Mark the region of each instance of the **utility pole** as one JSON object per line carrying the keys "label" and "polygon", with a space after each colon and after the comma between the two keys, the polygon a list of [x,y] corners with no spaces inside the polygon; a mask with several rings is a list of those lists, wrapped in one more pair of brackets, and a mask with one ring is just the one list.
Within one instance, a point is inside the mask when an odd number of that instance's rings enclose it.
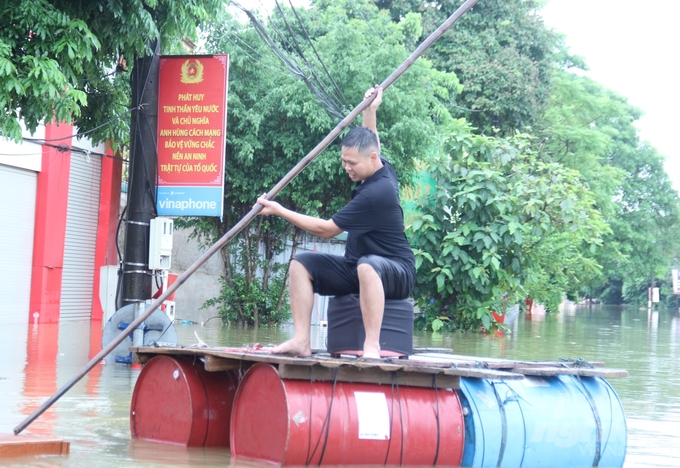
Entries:
{"label": "utility pole", "polygon": [[156,216],[155,200],[156,196],[157,158],[156,146],[158,114],[159,42],[152,44],[153,55],[135,59],[131,76],[132,98],[132,109],[130,131],[130,166],[128,184],[128,195],[125,230],[125,239],[122,286],[117,308],[128,304],[143,303],[152,297],[152,277],[148,268],[150,220]]}

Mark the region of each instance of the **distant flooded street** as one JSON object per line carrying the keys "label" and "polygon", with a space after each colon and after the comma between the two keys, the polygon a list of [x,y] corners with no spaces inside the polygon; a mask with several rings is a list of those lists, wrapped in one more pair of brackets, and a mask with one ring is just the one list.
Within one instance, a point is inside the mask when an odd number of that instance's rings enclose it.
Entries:
{"label": "distant flooded street", "polygon": [[[623,368],[629,370],[630,377],[610,380],[625,407],[628,429],[628,446],[625,467],[680,467],[680,318],[677,311],[663,310],[649,314],[646,310],[604,306],[569,306],[560,315],[522,314],[510,324],[511,333],[504,335],[415,333],[414,346],[452,348],[456,354],[529,360],[571,358],[605,362],[608,368]],[[129,411],[132,391],[141,369],[122,364],[97,366],[53,406],[26,429],[24,434],[56,436],[71,442],[71,453],[67,456],[1,460],[2,466],[76,467],[229,466],[230,455],[227,449],[192,449],[130,440]],[[92,330],[89,322],[65,322],[53,325],[3,324],[0,333],[0,433],[9,433],[43,402],[72,377],[100,350],[101,331],[97,322]],[[292,328],[248,330],[223,328],[217,318],[204,326],[175,324],[181,345],[196,344],[199,338],[211,346],[238,346],[256,343],[266,344],[279,342],[292,336]],[[325,329],[315,329],[313,347],[324,347]]]}

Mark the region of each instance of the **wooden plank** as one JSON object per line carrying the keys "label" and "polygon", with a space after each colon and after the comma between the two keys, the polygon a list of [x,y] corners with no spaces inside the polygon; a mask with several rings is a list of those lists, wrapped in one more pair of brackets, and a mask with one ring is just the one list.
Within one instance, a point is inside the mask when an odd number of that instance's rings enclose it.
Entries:
{"label": "wooden plank", "polygon": [[453,368],[447,369],[443,372],[447,375],[476,378],[496,379],[505,380],[516,380],[523,379],[524,375],[518,373],[502,371],[502,370],[478,368],[462,367]]}
{"label": "wooden plank", "polygon": [[229,371],[230,370],[246,369],[250,367],[251,363],[241,360],[223,358],[211,355],[206,355],[203,359],[205,370],[209,372]]}
{"label": "wooden plank", "polygon": [[450,366],[476,368],[491,368],[498,369],[507,368],[509,369],[515,367],[515,361],[495,359],[478,358],[470,356],[451,355],[435,353],[429,353],[410,356],[408,360],[423,365],[429,364],[441,366],[447,364]]}
{"label": "wooden plank", "polygon": [[580,361],[565,360],[561,361],[518,361],[518,363],[524,365],[524,364],[540,366],[554,366],[579,367],[583,365],[595,367],[604,367],[606,363],[599,361]]}
{"label": "wooden plank", "polygon": [[243,351],[239,351],[235,348],[192,348],[170,347],[131,347],[130,350],[134,353],[146,356],[159,354],[168,355],[210,356],[254,362],[264,362],[273,364],[284,363],[296,363],[302,365],[314,365],[317,361],[311,357],[298,357],[283,355],[274,355],[268,352],[252,351],[248,351],[244,347]]}
{"label": "wooden plank", "polygon": [[522,374],[529,376],[546,376],[569,375],[579,375],[579,369],[574,368],[562,367],[537,367],[517,367],[513,369],[514,372]]}
{"label": "wooden plank", "polygon": [[70,451],[70,443],[61,439],[50,437],[22,436],[18,436],[6,434],[0,434],[0,458],[7,458],[31,456],[42,455],[68,455]]}
{"label": "wooden plank", "polygon": [[449,348],[423,347],[414,347],[413,350],[413,354],[426,353],[427,353],[453,354],[453,350]]}
{"label": "wooden plank", "polygon": [[275,354],[265,351],[239,352],[229,351],[225,351],[218,349],[211,349],[205,353],[208,354],[225,358],[240,359],[245,361],[269,363],[272,364],[291,364],[312,366],[317,364],[316,358],[312,357],[301,357],[285,355]]}
{"label": "wooden plank", "polygon": [[442,362],[424,361],[412,360],[408,359],[410,360],[401,361],[404,368],[409,370],[418,371],[418,369],[446,369],[450,368],[454,366],[454,364],[450,362]]}
{"label": "wooden plank", "polygon": [[377,368],[385,372],[399,371],[403,369],[403,366],[379,360],[357,360],[347,364],[352,367],[359,369],[375,369]]}
{"label": "wooden plank", "polygon": [[414,362],[418,362],[422,364],[429,363],[440,365],[444,363],[449,363],[458,367],[480,367],[490,369],[511,369],[518,366],[525,367],[549,367],[551,366],[565,368],[570,368],[575,366],[588,365],[595,367],[603,367],[605,362],[591,361],[576,361],[572,360],[550,361],[531,361],[491,358],[487,358],[449,354],[435,353],[425,353],[423,354],[416,354],[409,357],[409,361]]}
{"label": "wooden plank", "polygon": [[[377,360],[343,357],[335,358],[325,355],[315,355],[303,357],[273,354],[265,350],[242,348],[193,348],[171,347],[132,347],[131,350],[138,361],[144,363],[156,354],[202,357],[208,371],[218,371],[250,367],[253,363],[260,362],[283,366],[321,367],[329,370],[348,367],[360,370],[375,370],[385,373],[397,372],[420,375],[417,379],[430,379],[432,375],[443,375],[463,377],[496,379],[521,379],[525,375],[543,376],[566,375],[594,376],[603,378],[628,376],[626,370],[605,370],[602,362],[568,361],[527,361],[478,357],[436,353],[415,354],[408,359],[389,359]],[[582,367],[587,364],[594,367]]]}
{"label": "wooden plank", "polygon": [[629,376],[627,370],[615,369],[592,368],[576,367],[517,367],[512,371],[530,376],[547,376],[568,375],[590,377],[615,378],[625,377]]}
{"label": "wooden plank", "polygon": [[138,354],[152,357],[154,355],[203,355],[206,349],[173,347],[129,347],[130,351],[134,354]]}
{"label": "wooden plank", "polygon": [[[346,366],[340,367],[335,370],[320,366],[306,367],[287,364],[280,364],[279,369],[279,374],[282,378],[300,380],[337,381],[341,382],[364,383],[381,384],[386,385],[397,384],[401,386],[408,386],[434,388],[432,376],[425,374],[407,373],[400,371],[385,372],[377,368],[360,368],[352,366]],[[436,387],[442,389],[450,388],[455,389],[460,388],[460,381],[458,376],[448,375],[439,375],[436,380]]]}
{"label": "wooden plank", "polygon": [[191,352],[186,352],[183,348],[155,347],[129,347],[132,354],[132,362],[135,364],[145,364],[150,360],[157,355],[195,355]]}
{"label": "wooden plank", "polygon": [[628,377],[628,371],[621,369],[604,369],[598,368],[594,369],[584,368],[579,368],[579,373],[578,375],[586,377],[600,377],[605,379],[612,378],[617,378]]}
{"label": "wooden plank", "polygon": [[347,363],[340,360],[322,360],[317,364],[323,367],[331,369],[347,365]]}
{"label": "wooden plank", "polygon": [[442,367],[434,366],[414,365],[409,366],[403,366],[403,371],[406,372],[418,373],[431,375],[434,374],[438,374],[442,373],[446,370],[451,368],[451,366]]}

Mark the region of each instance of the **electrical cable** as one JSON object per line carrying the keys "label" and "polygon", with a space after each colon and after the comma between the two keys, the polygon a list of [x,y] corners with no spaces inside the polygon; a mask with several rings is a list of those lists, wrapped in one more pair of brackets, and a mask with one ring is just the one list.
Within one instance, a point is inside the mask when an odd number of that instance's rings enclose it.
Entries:
{"label": "electrical cable", "polygon": [[[319,467],[322,462],[325,451],[330,425],[330,420],[333,403],[339,368],[335,367],[334,370],[334,378],[331,392],[331,396],[327,413],[323,423],[320,429],[319,436],[316,443],[314,449],[311,454],[305,462],[305,466],[309,466],[315,454],[318,449],[325,429],[326,429],[324,444],[320,457],[318,464]],[[311,423],[311,412],[310,414],[310,425]]]}
{"label": "electrical cable", "polygon": [[240,41],[244,46],[249,48],[254,54],[258,54],[262,57],[266,57],[255,49],[242,39],[234,32],[229,32],[233,39],[226,39],[230,40],[233,45],[239,49],[248,57],[255,62],[268,69],[274,72],[285,76],[289,76],[286,72],[279,68],[275,68],[273,65],[268,65],[262,61],[259,60],[248,52],[244,47],[236,43],[236,41]]}
{"label": "electrical cable", "polygon": [[[253,27],[264,42],[268,45],[270,49],[292,75],[303,80],[309,89],[317,98],[322,103],[328,114],[335,118],[343,118],[344,114],[341,109],[342,105],[338,105],[339,99],[326,89],[326,85],[317,76],[301,50],[297,41],[293,45],[288,39],[276,26],[274,22],[270,20],[269,25],[272,30],[276,32],[283,42],[289,44],[289,48],[297,51],[300,59],[308,65],[306,67],[308,74],[304,73],[301,66],[296,63],[290,55],[283,51],[267,31],[263,24],[253,15],[251,11],[234,1],[231,4],[243,11],[248,17]],[[287,26],[294,41],[294,36],[285,16],[281,13],[284,22]],[[277,1],[277,9],[281,10]]]}
{"label": "electrical cable", "polygon": [[307,30],[292,3],[292,0],[289,0],[290,7],[294,14],[303,32],[305,37],[310,45],[317,59],[321,65],[326,75],[330,80],[337,94],[342,100],[343,111],[351,106],[349,104],[337,83],[333,78],[325,64],[321,58],[310,37]]}
{"label": "electrical cable", "polygon": [[[27,137],[23,137],[22,140],[28,143],[44,146],[56,149],[60,152],[71,152],[79,154],[99,156],[122,161],[123,162],[128,162],[128,160],[115,155],[111,155],[95,151],[67,145],[55,145],[47,142],[53,139],[36,139]],[[16,156],[28,156],[28,154],[17,154]],[[10,155],[0,154],[0,156],[14,156],[16,155]],[[35,153],[34,155],[40,155],[43,153]]]}
{"label": "electrical cable", "polygon": [[159,341],[162,337],[173,325],[173,321],[169,321],[169,322],[164,328],[161,334],[154,340],[150,342],[147,346],[151,346],[156,347],[160,346]]}
{"label": "electrical cable", "polygon": [[[304,80],[306,79],[304,73],[280,50],[278,46],[267,32],[264,27],[250,11],[242,7],[236,2],[232,1],[233,5],[241,9],[245,12],[256,31],[277,57],[287,68],[292,75]],[[273,29],[278,32],[278,30],[274,27]]]}
{"label": "electrical cable", "polygon": [[[343,116],[345,108],[338,100],[338,98],[325,90],[325,85],[319,77],[305,55],[295,36],[295,34],[286,17],[278,1],[279,0],[275,0],[275,4],[286,27],[287,28],[296,50],[299,56],[304,63],[314,79],[319,84],[324,85],[318,90],[321,92],[329,99],[333,101],[332,104],[338,115]],[[326,69],[325,65],[322,64],[324,69]]]}
{"label": "electrical cable", "polygon": [[352,3],[353,8],[353,12],[356,12],[361,18],[368,26],[371,31],[382,41],[380,42],[384,42],[384,38],[372,27],[370,23],[366,18],[360,8],[357,8],[353,1],[349,3]]}
{"label": "electrical cable", "polygon": [[78,138],[88,134],[106,126],[117,120],[119,120],[129,113],[142,108],[145,104],[141,104],[136,107],[130,108],[121,114],[93,128],[79,133],[63,137],[57,138],[44,139],[41,141],[60,141],[71,138]]}
{"label": "electrical cable", "polygon": [[0,153],[0,157],[17,157],[36,156],[40,156],[44,153],[41,152],[39,153],[18,153],[12,154],[4,153]]}
{"label": "electrical cable", "polygon": [[[156,201],[156,194],[152,188],[157,186],[155,181],[152,183],[149,179],[147,170],[148,170],[146,163],[146,158],[144,158],[143,161],[144,162],[145,178],[147,182],[147,189],[151,198],[152,204],[154,208],[154,216],[157,216]],[[155,164],[158,171],[158,164],[157,153],[158,155],[157,138],[152,138],[155,150],[153,154],[155,160]],[[144,122],[146,123],[149,133],[153,134],[149,121],[146,115],[144,115]]]}
{"label": "electrical cable", "polygon": [[120,308],[119,297],[122,286],[123,270],[124,272],[123,261],[123,256],[121,252],[119,243],[120,233],[120,229],[127,210],[127,203],[119,216],[116,232],[115,244],[118,257],[119,266],[117,272],[118,277],[116,290],[115,301],[115,306],[117,310]]}

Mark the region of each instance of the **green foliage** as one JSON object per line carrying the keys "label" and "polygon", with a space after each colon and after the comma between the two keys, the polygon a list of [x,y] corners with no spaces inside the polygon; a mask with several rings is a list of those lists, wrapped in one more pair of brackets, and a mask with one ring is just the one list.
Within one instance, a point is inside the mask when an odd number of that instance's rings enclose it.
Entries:
{"label": "green foliage", "polygon": [[[226,18],[216,22],[207,33],[208,52],[230,53],[229,119],[226,178],[228,207],[245,206],[249,211],[256,197],[272,187],[337,125],[340,119],[329,114],[327,105],[311,92],[309,82],[291,74],[274,52],[270,43],[265,45],[251,25],[240,25]],[[303,62],[298,54],[290,54],[286,44],[297,43],[311,68],[303,68],[304,75],[322,75],[325,67],[336,84],[328,84],[325,90],[350,107],[360,103],[367,88],[387,77],[409,53],[403,44],[408,38],[403,29],[367,2],[335,2],[327,4],[319,2],[312,9],[296,11],[313,43],[300,34],[289,38],[284,27],[278,28],[284,36],[277,48],[288,62]],[[405,182],[410,180],[409,174],[413,169],[413,156],[434,142],[438,125],[451,117],[442,103],[457,93],[459,85],[454,75],[435,71],[429,62],[419,60],[401,80],[387,90],[379,111],[378,126],[384,153]],[[328,217],[344,205],[349,198],[352,185],[339,163],[337,140],[278,196],[284,205],[297,211]],[[295,17],[289,9],[282,9],[288,21],[295,23]],[[313,59],[312,44],[323,62],[323,66]],[[271,23],[283,22],[277,15]]]}
{"label": "green foliage", "polygon": [[593,200],[575,172],[559,165],[540,161],[532,149],[532,140],[528,135],[518,134],[506,140],[474,135],[469,127],[461,121],[452,128],[443,146],[445,153],[428,161],[430,175],[436,182],[436,189],[421,201],[421,214],[407,228],[416,256],[418,278],[413,294],[419,306],[427,315],[426,323],[433,328],[443,326],[442,316],[454,322],[448,328],[473,329],[482,325],[488,330],[493,325],[491,312],[504,313],[507,306],[517,303],[528,295],[554,309],[562,297],[555,298],[550,289],[561,292],[567,282],[581,270],[598,268],[593,263],[573,254],[583,243],[593,248],[599,244],[606,227],[593,207]]}
{"label": "green foliage", "polygon": [[587,78],[564,72],[556,72],[551,102],[543,122],[541,151],[545,158],[579,171],[595,198],[596,205],[612,231],[603,238],[603,247],[593,253],[581,252],[603,267],[601,275],[582,275],[580,280],[571,283],[572,292],[581,292],[591,297],[600,297],[604,302],[619,304],[623,302],[647,303],[646,287],[650,286],[653,277],[666,279],[671,264],[670,260],[680,249],[676,233],[680,222],[680,202],[663,167],[663,158],[649,145],[640,143],[634,123],[640,116],[640,111],[627,103],[626,99]]}
{"label": "green foliage", "polygon": [[96,0],[71,1],[19,0],[2,3],[0,12],[0,136],[18,141],[21,137],[20,118],[32,133],[40,122],[52,119],[73,123],[82,131],[92,131],[89,135],[95,142],[111,139],[114,145],[124,144],[129,138],[129,78],[126,63],[132,64],[134,58],[150,54],[150,44],[160,38],[164,41],[163,50],[176,50],[181,39],[195,37],[198,22],[213,16],[223,3],[218,0],[140,0],[103,2]]}
{"label": "green foliage", "polygon": [[[578,58],[569,56],[564,46],[562,37],[547,29],[538,13],[543,2],[532,0],[481,0],[470,10],[443,36],[437,41],[427,53],[437,69],[454,72],[463,86],[463,91],[452,104],[455,114],[463,116],[482,132],[498,131],[502,134],[511,134],[516,128],[522,131],[538,122],[549,98],[551,87],[551,73],[555,67],[581,65]],[[423,24],[423,39],[448,18],[462,3],[458,1],[446,0],[425,3],[418,0],[375,0],[380,7],[389,9],[393,19],[398,22],[408,12],[421,12]]]}
{"label": "green foliage", "polygon": [[[616,214],[610,222],[613,232],[608,240],[618,246],[624,258],[617,258],[607,263],[607,285],[612,281],[621,280],[624,301],[632,303],[646,302],[647,294],[646,289],[656,279],[668,281],[673,258],[680,250],[680,241],[677,234],[680,227],[680,200],[676,191],[672,189],[670,180],[663,167],[663,159],[655,149],[642,143],[638,148],[619,146],[614,164],[625,170],[626,176],[619,188],[617,208]],[[632,291],[638,291],[637,296],[633,296]],[[642,290],[638,285],[647,284]]]}
{"label": "green foliage", "polygon": [[234,273],[229,283],[223,278],[219,278],[221,285],[221,292],[219,296],[206,301],[201,308],[216,307],[224,323],[239,326],[250,326],[254,325],[275,326],[290,318],[289,308],[285,304],[280,308],[277,301],[280,295],[285,293],[284,275],[280,273],[275,276],[265,290],[261,282],[249,280],[244,274]]}
{"label": "green foliage", "polygon": [[[301,24],[290,9],[285,9],[262,27],[282,43],[264,42],[252,24],[239,24],[226,15],[219,18],[206,29],[206,49],[212,53],[228,53],[230,57],[229,121],[225,171],[224,221],[187,220],[185,226],[193,228],[195,235],[215,239],[249,212],[258,196],[270,189],[335,127],[339,120],[328,100],[359,104],[367,88],[387,77],[409,53],[405,45],[418,30],[419,22],[409,18],[404,25],[395,24],[368,2],[319,2],[309,9],[297,9]],[[388,89],[379,111],[378,125],[384,154],[397,169],[404,180],[408,180],[413,167],[413,156],[425,146],[434,144],[438,124],[452,119],[443,103],[460,89],[455,75],[434,70],[428,61],[420,61],[397,83]],[[322,154],[277,197],[289,209],[327,218],[349,201],[352,185],[339,161],[339,148],[337,142]],[[245,297],[258,295],[237,282],[242,272],[274,271],[273,255],[258,255],[255,249],[237,265],[231,260],[247,247],[262,246],[264,252],[281,252],[285,238],[292,237],[292,245],[297,246],[301,233],[283,220],[267,218],[266,222],[260,219],[256,228],[249,233],[249,245],[242,241],[228,247],[229,255],[223,254],[225,265],[225,286],[234,290],[230,294],[224,293],[218,301],[231,308],[232,293]],[[290,63],[303,68],[303,76],[324,75],[324,80],[313,81],[291,73]],[[264,284],[259,290],[268,295],[279,295],[270,290],[271,285]],[[328,71],[334,83],[325,83],[324,70]],[[292,32],[285,27],[284,16],[291,25]],[[248,277],[248,282],[257,281],[256,277]],[[290,44],[299,44],[292,51]]]}
{"label": "green foliage", "polygon": [[[242,326],[276,325],[289,318],[289,310],[286,285],[287,273],[286,265],[276,262],[275,257],[282,252],[287,229],[278,230],[270,225],[268,220],[261,219],[240,233],[220,251],[225,271],[224,276],[220,278],[221,292],[218,297],[210,299],[203,304],[202,308],[216,307],[225,323]],[[215,218],[198,217],[194,218],[176,218],[175,225],[179,228],[192,228],[190,238],[196,239],[203,248],[211,246],[228,231],[232,223]]]}

